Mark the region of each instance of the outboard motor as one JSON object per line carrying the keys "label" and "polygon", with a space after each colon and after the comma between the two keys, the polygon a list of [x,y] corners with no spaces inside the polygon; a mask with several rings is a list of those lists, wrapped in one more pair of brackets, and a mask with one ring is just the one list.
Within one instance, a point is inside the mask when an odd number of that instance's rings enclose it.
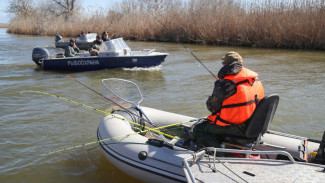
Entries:
{"label": "outboard motor", "polygon": [[62,36],[60,35],[56,35],[55,40],[55,42],[57,42],[61,40],[62,40]]}
{"label": "outboard motor", "polygon": [[32,59],[37,65],[41,65],[41,62],[39,62],[43,59],[46,59],[50,57],[50,55],[47,49],[43,48],[34,48],[32,54]]}

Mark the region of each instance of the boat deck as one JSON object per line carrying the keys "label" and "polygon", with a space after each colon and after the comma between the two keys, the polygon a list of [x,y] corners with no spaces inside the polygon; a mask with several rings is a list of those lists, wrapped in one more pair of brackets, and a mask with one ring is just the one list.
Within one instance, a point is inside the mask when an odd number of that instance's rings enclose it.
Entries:
{"label": "boat deck", "polygon": [[[303,165],[301,164],[282,161],[247,161],[238,159],[232,160],[226,159],[228,160],[221,160],[215,164],[216,171],[214,171],[214,165],[206,160],[199,161],[190,168],[197,182],[304,182],[302,183],[311,182],[325,182],[325,173],[324,168]],[[219,163],[222,162],[223,164]]]}
{"label": "boat deck", "polygon": [[[282,160],[261,159],[239,158],[218,158],[214,159],[214,156],[202,156],[201,155],[188,157],[184,162],[184,169],[188,182],[260,182],[284,182],[282,183],[291,182],[318,182],[325,182],[325,166],[316,164],[304,163],[295,161],[289,156],[290,161]],[[277,153],[282,154],[284,153],[279,151],[277,152],[267,152],[264,154],[271,153]],[[262,151],[254,151],[258,153]],[[243,152],[250,152],[248,151],[240,151]]]}

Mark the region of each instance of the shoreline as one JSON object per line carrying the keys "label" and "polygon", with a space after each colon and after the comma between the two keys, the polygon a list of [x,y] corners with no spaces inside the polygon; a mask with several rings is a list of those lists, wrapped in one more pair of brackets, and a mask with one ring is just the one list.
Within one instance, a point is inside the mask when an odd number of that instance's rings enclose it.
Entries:
{"label": "shoreline", "polygon": [[[325,50],[325,14],[323,11],[325,4],[319,0],[315,0],[306,2],[301,0],[295,0],[291,3],[279,3],[272,0],[265,3],[250,4],[243,7],[246,1],[242,0],[234,2],[229,2],[225,0],[212,1],[200,0],[192,0],[185,2],[180,0],[161,2],[139,1],[128,1],[124,3],[118,3],[116,6],[104,11],[100,11],[95,15],[89,16],[80,13],[85,9],[77,9],[68,15],[61,15],[51,14],[42,6],[31,6],[27,14],[17,14],[15,18],[11,21],[8,29],[8,33],[28,35],[54,36],[59,34],[64,37],[75,37],[82,31],[100,34],[106,30],[111,38],[122,37],[126,40],[170,42],[176,43],[178,42],[202,45],[225,46],[232,46],[256,48],[266,48],[304,50]],[[36,9],[40,11],[32,11]]]}
{"label": "shoreline", "polygon": [[9,28],[10,24],[6,23],[0,23],[0,28]]}
{"label": "shoreline", "polygon": [[[325,49],[319,49],[321,48],[316,49],[308,48],[301,48],[283,47],[267,47],[259,46],[251,45],[253,46],[247,45],[242,45],[234,43],[235,44],[213,44],[205,43],[197,41],[189,41],[185,42],[168,39],[163,38],[161,39],[148,38],[146,39],[138,39],[131,36],[114,36],[110,38],[113,39],[121,37],[122,37],[127,41],[151,42],[164,43],[173,43],[180,44],[199,45],[203,46],[226,47],[233,47],[244,48],[263,49],[281,50],[298,51],[324,51]],[[51,36],[55,37],[57,35],[50,35],[52,34],[46,35],[24,34],[25,33],[12,33],[8,31],[6,32],[9,34],[19,35],[32,36],[42,36],[51,37]],[[63,36],[68,38],[70,37],[73,38],[77,38],[76,36],[72,36],[66,35],[68,36]],[[8,27],[1,27],[0,23],[0,28],[10,28]],[[96,34],[100,35],[100,32]],[[9,23],[8,26],[10,25]]]}

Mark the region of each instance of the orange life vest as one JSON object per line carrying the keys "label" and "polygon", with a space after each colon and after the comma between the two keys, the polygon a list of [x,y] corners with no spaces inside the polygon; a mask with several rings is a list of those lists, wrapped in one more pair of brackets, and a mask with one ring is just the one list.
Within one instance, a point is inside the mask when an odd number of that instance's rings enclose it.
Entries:
{"label": "orange life vest", "polygon": [[255,72],[250,70],[243,67],[241,71],[236,75],[228,75],[223,78],[230,80],[235,83],[237,88],[237,92],[233,95],[227,98],[223,101],[220,113],[210,115],[206,118],[209,119],[210,123],[215,124],[221,126],[227,126],[231,124],[240,124],[246,121],[250,118],[254,111],[258,102],[264,97],[264,89],[261,82],[256,80],[258,74]]}

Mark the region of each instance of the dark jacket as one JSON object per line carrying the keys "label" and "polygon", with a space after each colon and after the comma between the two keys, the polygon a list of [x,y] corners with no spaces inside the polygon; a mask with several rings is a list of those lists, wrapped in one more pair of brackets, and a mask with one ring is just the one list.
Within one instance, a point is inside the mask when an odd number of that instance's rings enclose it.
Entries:
{"label": "dark jacket", "polygon": [[103,38],[101,39],[104,41],[110,41],[110,38],[105,39],[102,35]]}
{"label": "dark jacket", "polygon": [[75,46],[74,48],[73,45],[69,43],[69,44],[65,49],[65,55],[64,53],[65,57],[72,57],[76,56],[77,52],[78,54],[79,52],[80,51],[78,47]]}
{"label": "dark jacket", "polygon": [[219,112],[220,112],[223,101],[227,98],[235,94],[237,90],[236,89],[236,85],[231,81],[226,79],[222,79],[227,75],[235,75],[239,73],[242,69],[242,65],[241,63],[236,61],[229,64],[223,66],[218,73],[218,76],[219,80],[215,81],[214,86],[213,92],[206,102],[207,107],[209,111],[213,114]]}

